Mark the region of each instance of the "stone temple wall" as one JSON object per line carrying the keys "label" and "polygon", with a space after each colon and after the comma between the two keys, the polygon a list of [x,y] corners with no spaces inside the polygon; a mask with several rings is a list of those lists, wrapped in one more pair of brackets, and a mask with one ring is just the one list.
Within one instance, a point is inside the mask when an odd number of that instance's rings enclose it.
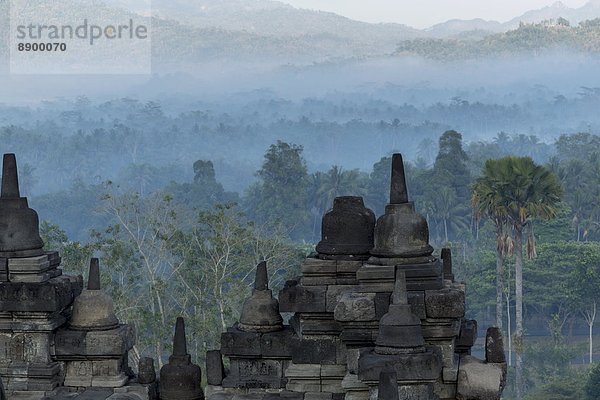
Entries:
{"label": "stone temple wall", "polygon": [[[82,278],[62,275],[59,253],[43,251],[37,213],[28,207],[26,198],[20,198],[15,155],[4,155],[0,207],[0,398],[38,400],[76,399],[81,400],[131,399],[138,400],[255,400],[282,398],[305,400],[348,400],[387,399],[433,400],[500,399],[507,372],[501,333],[496,328],[486,330],[486,360],[479,360],[469,354],[477,336],[477,322],[465,319],[465,285],[453,279],[451,249],[442,249],[440,257],[432,255],[427,223],[408,198],[401,155],[393,155],[389,205],[377,220],[360,197],[339,197],[322,219],[322,239],[313,254],[303,261],[301,276],[288,281],[275,299],[269,287],[266,262],[257,265],[254,292],[244,303],[238,323],[221,334],[221,348],[207,352],[206,375],[208,386],[201,388],[201,368],[193,364],[187,351],[183,318],[176,321],[172,355],[157,375],[151,358],[140,359],[137,377],[128,366],[128,353],[136,343],[133,328],[117,320],[111,299],[101,290],[99,260],[91,259],[89,279],[84,290]],[[281,312],[292,313],[286,325]],[[223,357],[229,360],[226,370]]]}

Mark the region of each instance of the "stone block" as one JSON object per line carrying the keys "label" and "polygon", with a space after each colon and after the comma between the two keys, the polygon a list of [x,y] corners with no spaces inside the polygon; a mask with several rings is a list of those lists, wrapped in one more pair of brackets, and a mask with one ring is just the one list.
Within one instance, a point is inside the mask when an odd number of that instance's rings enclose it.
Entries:
{"label": "stone block", "polygon": [[341,274],[356,274],[357,271],[362,267],[363,263],[362,261],[355,261],[339,260],[337,261],[336,270],[338,275]]}
{"label": "stone block", "polygon": [[364,281],[369,281],[382,282],[389,281],[393,282],[395,278],[395,266],[383,266],[368,264],[366,264],[357,270],[356,274],[357,278],[361,283]]}
{"label": "stone block", "polygon": [[[437,399],[434,392],[434,388],[432,384],[428,383],[405,385],[398,384],[398,391],[399,399],[422,400],[432,400]],[[370,387],[369,395],[371,400],[378,400],[378,387],[376,386],[371,388]],[[381,399],[383,400],[385,397]]]}
{"label": "stone block", "polygon": [[81,293],[83,284],[81,276],[76,277],[68,276],[60,276],[41,283],[29,283],[25,282],[17,283],[5,283],[0,286],[0,309],[6,312],[54,312],[62,310],[72,303],[75,297]]}
{"label": "stone block", "polygon": [[290,283],[290,285],[287,284],[279,293],[279,306],[281,312],[326,312],[326,296],[327,286],[306,286]]}
{"label": "stone block", "polygon": [[206,369],[207,381],[208,385],[221,385],[225,375],[224,370],[223,362],[221,352],[218,350],[212,350],[206,352]]}
{"label": "stone block", "polygon": [[306,258],[301,266],[301,270],[303,275],[335,275],[336,271],[336,260],[324,260],[316,258]]}
{"label": "stone block", "polygon": [[229,373],[222,383],[223,387],[252,388],[284,388],[287,380],[284,377],[284,372],[289,362],[284,360],[263,359],[231,358]]}
{"label": "stone block", "polygon": [[123,355],[135,345],[135,335],[133,327],[129,325],[123,324],[117,328],[103,331],[79,331],[68,329],[60,329],[56,332],[55,339],[55,354],[57,360],[67,360],[86,359],[101,356],[113,356],[118,357]]}
{"label": "stone block", "polygon": [[342,382],[342,378],[337,378],[339,379],[322,379],[321,382],[321,390],[324,392],[328,392],[334,394],[346,393],[341,384]]}
{"label": "stone block", "polygon": [[0,313],[0,331],[8,331],[21,332],[25,331],[32,332],[47,332],[52,331],[63,325],[66,321],[66,318],[64,314],[59,312],[10,312],[6,313]]}
{"label": "stone block", "polygon": [[462,355],[460,361],[460,365],[458,375],[457,394],[456,398],[459,400],[500,400],[501,394],[506,382],[506,364],[485,363],[469,355]]}
{"label": "stone block", "polygon": [[50,268],[50,263],[48,259],[48,256],[44,254],[44,255],[36,257],[18,258],[8,258],[8,269],[9,273],[26,274],[38,274],[44,272]]}
{"label": "stone block", "polygon": [[337,343],[328,339],[300,339],[292,343],[292,362],[295,364],[336,364],[337,347]]}
{"label": "stone block", "polygon": [[320,392],[306,392],[304,396],[304,400],[332,400],[332,393]]}
{"label": "stone block", "polygon": [[456,400],[456,380],[452,383],[437,382],[435,385],[434,390],[439,399],[448,400]]}
{"label": "stone block", "polygon": [[422,321],[422,329],[423,335],[426,341],[453,338],[459,335],[460,329],[460,320],[456,319],[436,319],[428,318]]}
{"label": "stone block", "polygon": [[9,259],[0,257],[0,282],[8,282],[8,260]]}
{"label": "stone block", "polygon": [[62,270],[58,269],[50,269],[38,274],[20,274],[9,272],[9,281],[15,283],[20,282],[35,283],[39,283],[46,282],[51,279],[56,277],[62,275]]}
{"label": "stone block", "polygon": [[65,364],[66,370],[64,386],[81,387],[120,387],[126,384],[129,379],[125,372],[127,365],[126,357],[119,359],[88,360],[66,361]]}
{"label": "stone block", "polygon": [[356,291],[357,287],[353,285],[332,285],[327,287],[326,296],[326,311],[333,313],[342,295],[345,293]]}
{"label": "stone block", "polygon": [[290,391],[297,392],[320,392],[322,387],[321,386],[320,381],[298,381],[288,382],[286,385],[286,389]]}
{"label": "stone block", "polygon": [[300,364],[291,362],[285,372],[285,377],[292,379],[320,379],[321,373],[321,365],[317,363],[313,364]]}
{"label": "stone block", "polygon": [[299,339],[292,329],[288,326],[284,326],[284,329],[281,331],[265,333],[261,336],[261,351],[262,357],[272,357],[291,358],[292,346],[293,342]]}
{"label": "stone block", "polygon": [[257,357],[261,355],[261,334],[241,331],[235,328],[230,328],[228,331],[221,334],[221,353],[226,356],[253,357]]}
{"label": "stone block", "polygon": [[391,292],[380,292],[375,294],[375,302],[376,320],[380,320],[382,316],[388,312],[389,308]]}
{"label": "stone block", "polygon": [[322,365],[321,368],[321,377],[323,378],[340,377],[340,381],[345,375],[347,371],[347,367],[348,366],[339,364],[337,365]]}
{"label": "stone block", "polygon": [[389,355],[383,355],[372,352],[373,351],[361,355],[358,362],[358,375],[359,379],[365,382],[378,382],[380,373],[387,368],[394,368],[397,375],[398,381],[436,381],[441,374],[442,366],[441,357],[436,353],[428,349],[426,352],[420,353]]}
{"label": "stone block", "polygon": [[30,332],[24,333],[0,332],[0,364],[15,363],[13,364],[26,363],[39,363],[43,364],[52,362],[50,354],[51,342],[51,332]]}
{"label": "stone block", "polygon": [[457,352],[462,353],[470,354],[470,348],[474,345],[477,338],[477,320],[462,320],[461,325],[460,332],[455,344]]}
{"label": "stone block", "polygon": [[355,321],[371,321],[376,320],[375,293],[344,293],[340,298],[335,308],[334,315],[335,319],[340,322]]}
{"label": "stone block", "polygon": [[451,288],[445,288],[440,290],[429,290],[425,291],[425,304],[427,317],[432,318],[463,318],[465,311],[465,292]]}
{"label": "stone block", "polygon": [[427,318],[425,302],[425,291],[408,291],[408,301],[412,308],[412,312],[422,320]]}
{"label": "stone block", "polygon": [[486,362],[491,363],[505,363],[506,359],[503,342],[503,336],[499,328],[495,327],[489,327],[486,334],[485,350]]}
{"label": "stone block", "polygon": [[316,277],[310,276],[306,276],[301,278],[301,285],[306,286],[311,286],[332,285],[336,285],[337,281],[335,277],[321,277],[323,276]]}

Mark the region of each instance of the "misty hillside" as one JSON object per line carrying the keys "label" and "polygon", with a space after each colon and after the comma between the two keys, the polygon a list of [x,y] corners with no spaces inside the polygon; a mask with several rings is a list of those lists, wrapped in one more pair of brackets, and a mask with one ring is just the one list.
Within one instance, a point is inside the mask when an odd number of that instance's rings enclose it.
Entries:
{"label": "misty hillside", "polygon": [[443,39],[436,39],[422,38],[403,42],[396,51],[396,55],[418,55],[429,59],[444,60],[459,60],[503,56],[526,55],[538,55],[557,50],[566,50],[570,52],[596,55],[600,54],[600,18],[582,22],[577,26],[572,27],[551,21],[537,24],[523,24],[515,30],[487,36],[479,40]]}
{"label": "misty hillside", "polygon": [[486,20],[479,18],[468,20],[454,19],[441,23],[435,25],[429,28],[425,29],[427,36],[432,36],[438,38],[445,38],[452,37],[471,32],[483,32],[488,34],[501,33],[516,29],[523,23],[539,23],[546,20],[557,20],[561,18],[568,20],[571,24],[575,25],[583,21],[594,19],[600,17],[600,0],[591,0],[579,8],[571,8],[558,1],[549,6],[534,10],[527,11],[523,14],[503,23],[491,20]]}

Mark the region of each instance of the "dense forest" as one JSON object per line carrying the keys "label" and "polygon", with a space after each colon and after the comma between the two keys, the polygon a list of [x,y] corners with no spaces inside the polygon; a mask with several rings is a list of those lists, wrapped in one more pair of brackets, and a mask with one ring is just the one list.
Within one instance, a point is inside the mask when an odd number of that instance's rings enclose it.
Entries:
{"label": "dense forest", "polygon": [[[103,284],[113,297],[120,320],[134,325],[138,336],[130,365],[146,355],[155,358],[160,369],[170,352],[173,320],[183,314],[188,326],[188,348],[194,361],[202,365],[206,351],[218,347],[219,333],[238,319],[243,300],[250,292],[256,263],[267,260],[273,294],[300,273],[299,265],[321,239],[321,219],[338,195],[359,195],[378,217],[388,202],[392,153],[401,152],[405,160],[409,196],[429,224],[430,240],[438,257],[441,247],[452,248],[455,277],[466,284],[468,318],[477,319],[480,327],[499,326],[504,334],[510,368],[504,398],[515,399],[519,387],[527,400],[600,399],[600,341],[596,331],[600,283],[600,85],[598,72],[600,43],[600,3],[594,0],[575,10],[559,4],[530,12],[506,22],[453,20],[422,31],[399,24],[370,24],[319,11],[301,10],[276,1],[193,1],[157,0],[158,17],[140,17],[154,28],[152,76],[57,76],[7,74],[7,2],[0,2],[0,153],[17,153],[21,192],[40,216],[40,229],[48,249],[60,250],[66,272],[86,275],[90,256],[100,257]],[[89,3],[43,1],[48,10],[77,20],[94,10],[108,18],[129,17],[116,0]],[[481,357],[485,347],[480,337],[473,351]]]}
{"label": "dense forest", "polygon": [[[298,266],[320,238],[320,219],[337,195],[362,195],[367,205],[380,216],[388,197],[391,155],[382,156],[366,171],[335,165],[309,172],[303,146],[279,140],[266,147],[254,180],[242,191],[227,191],[217,178],[213,161],[201,158],[189,165],[189,179],[177,183],[178,170],[171,168],[129,165],[129,174],[113,181],[85,182],[81,180],[68,189],[31,198],[43,221],[41,228],[48,247],[61,250],[68,271],[84,274],[90,255],[100,255],[106,272],[103,278],[116,301],[120,318],[136,325],[138,336],[135,357],[150,355],[163,362],[170,333],[168,321],[183,312],[191,326],[193,356],[201,363],[204,352],[217,346],[218,333],[237,319],[242,300],[249,293],[255,263],[266,258],[274,288],[279,288],[291,277],[299,273]],[[551,213],[529,218],[523,232],[527,242],[523,271],[525,345],[521,350],[526,356],[524,376],[530,399],[543,399],[558,386],[570,388],[565,398],[583,393],[588,378],[585,366],[599,356],[593,333],[600,278],[597,267],[600,258],[600,154],[600,136],[589,133],[563,134],[552,144],[543,144],[534,136],[498,134],[491,140],[466,143],[459,131],[450,130],[440,133],[436,141],[423,146],[407,167],[409,194],[428,221],[432,245],[439,250],[443,245],[454,248],[457,277],[467,283],[468,316],[478,319],[481,325],[496,325],[496,260],[498,232],[491,214],[483,212],[473,203],[476,184],[485,174],[489,161],[516,154],[532,155],[557,182],[560,199]],[[502,319],[505,329],[514,329],[515,307],[515,258],[514,229],[505,229],[503,239],[512,243],[503,253]],[[27,164],[20,170],[25,192],[35,185],[36,164]],[[90,155],[100,146],[90,145]],[[510,396],[514,388],[508,387],[505,393]]]}

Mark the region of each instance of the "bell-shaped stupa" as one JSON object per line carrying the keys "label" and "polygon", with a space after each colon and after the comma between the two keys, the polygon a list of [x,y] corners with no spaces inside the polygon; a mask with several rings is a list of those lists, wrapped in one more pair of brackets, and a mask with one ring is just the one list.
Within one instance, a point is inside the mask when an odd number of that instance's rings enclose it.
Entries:
{"label": "bell-shaped stupa", "polygon": [[373,246],[373,235],[375,223],[375,215],[372,210],[365,207],[362,197],[354,196],[343,196],[334,198],[333,208],[328,211],[322,218],[322,240],[317,244],[316,249],[320,256],[326,258],[329,256],[353,256],[368,255]]}
{"label": "bell-shaped stupa", "polygon": [[33,209],[29,208],[27,198],[20,195],[16,159],[15,154],[4,154],[3,161],[2,180],[0,196],[0,239],[0,258],[36,257],[44,254],[43,247],[43,242],[39,234],[39,221],[38,214]]}
{"label": "bell-shaped stupa", "polygon": [[262,261],[257,265],[254,289],[252,294],[244,303],[241,314],[238,329],[247,332],[258,332],[262,333],[278,331],[283,329],[283,320],[280,314],[278,301],[272,296],[272,292],[268,286],[267,266],[266,261]]}
{"label": "bell-shaped stupa", "polygon": [[91,258],[90,265],[87,290],[83,290],[81,294],[74,300],[72,316],[70,323],[70,328],[76,330],[109,330],[119,327],[119,322],[114,311],[114,307],[112,299],[101,289],[99,267],[99,260],[96,258]]}
{"label": "bell-shaped stupa", "polygon": [[414,203],[408,200],[408,193],[406,184],[404,166],[401,154],[393,154],[392,161],[390,202],[385,208],[385,213],[377,220],[374,235],[374,247],[371,251],[372,256],[387,258],[409,258],[426,257],[432,255],[433,249],[429,242],[429,233],[427,221],[424,217],[415,211]]}
{"label": "bell-shaped stupa", "polygon": [[408,302],[408,297],[406,285],[405,275],[403,271],[397,271],[397,273],[394,290],[391,296],[391,302],[387,313],[382,316],[379,327],[379,333],[377,337],[375,352],[381,354],[399,354],[411,352],[420,352],[424,351],[424,339],[421,327],[421,319],[413,313],[411,305]]}
{"label": "bell-shaped stupa", "polygon": [[183,317],[178,317],[176,321],[175,332],[173,342],[173,353],[169,358],[169,362],[161,368],[160,372],[159,391],[161,400],[204,400],[204,395],[201,386],[201,370],[199,366],[192,363],[190,354],[188,354],[186,341],[184,321]]}

